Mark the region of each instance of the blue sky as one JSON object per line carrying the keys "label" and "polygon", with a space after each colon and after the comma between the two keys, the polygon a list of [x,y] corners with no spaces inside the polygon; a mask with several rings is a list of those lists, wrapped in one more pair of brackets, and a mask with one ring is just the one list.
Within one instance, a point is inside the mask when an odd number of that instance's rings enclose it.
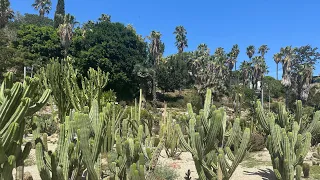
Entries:
{"label": "blue sky", "polygon": [[[79,22],[85,22],[89,20],[97,20],[102,13],[109,14],[113,22],[121,22],[125,24],[132,24],[140,35],[147,36],[153,29],[162,32],[162,39],[166,46],[165,55],[176,53],[174,30],[176,26],[182,25],[186,28],[189,47],[186,51],[195,50],[200,43],[206,43],[209,47],[212,54],[217,47],[223,47],[226,51],[230,50],[233,44],[238,44],[240,48],[239,62],[248,59],[245,52],[248,45],[255,45],[257,49],[260,45],[265,44],[269,45],[270,50],[266,55],[266,60],[269,67],[269,75],[276,76],[276,66],[272,58],[274,53],[279,52],[280,48],[290,45],[295,46],[300,46],[309,44],[313,47],[320,47],[320,25],[319,21],[320,13],[320,0],[307,0],[303,1],[293,0],[219,0],[163,0],[159,1],[141,0],[92,0],[88,1],[82,0],[66,0],[66,11],[76,17]],[[34,0],[11,0],[11,8],[22,13],[38,13],[31,6]],[[52,0],[53,8],[48,17],[53,17],[54,11],[56,6],[57,0]],[[320,66],[318,62],[314,75],[320,75]]]}

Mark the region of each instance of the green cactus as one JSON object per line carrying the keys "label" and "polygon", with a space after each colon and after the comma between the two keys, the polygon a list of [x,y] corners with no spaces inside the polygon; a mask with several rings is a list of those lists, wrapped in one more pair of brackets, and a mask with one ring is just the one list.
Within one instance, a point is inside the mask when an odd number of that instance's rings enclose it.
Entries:
{"label": "green cactus", "polygon": [[[99,108],[100,106],[100,101],[103,88],[106,86],[108,78],[108,73],[104,73],[101,69],[95,70],[91,68],[88,71],[88,77],[83,77],[79,74],[77,70],[73,68],[72,64],[72,60],[69,56],[68,58],[63,60],[61,63],[57,60],[53,59],[50,64],[47,65],[46,68],[42,68],[40,77],[42,78],[44,86],[50,88],[53,92],[54,103],[58,106],[59,118],[62,124],[66,116],[71,109],[84,112],[83,108],[87,107],[91,107],[91,103],[94,99],[98,100]],[[81,86],[78,85],[78,80],[82,81],[81,82]]]}
{"label": "green cactus", "polygon": [[299,165],[297,165],[296,168],[296,180],[301,180],[302,174],[302,167]]}
{"label": "green cactus", "polygon": [[[36,146],[36,161],[40,176],[42,180],[53,180],[57,179],[66,180],[74,180],[78,178],[80,174],[81,165],[80,152],[80,147],[79,142],[74,139],[74,133],[77,126],[81,126],[76,121],[73,114],[65,118],[65,123],[60,125],[60,131],[59,135],[58,146],[54,153],[46,149],[47,143],[45,138],[41,139],[40,130],[38,126],[33,132],[34,137]],[[37,117],[34,117],[34,121],[37,125],[39,121]],[[46,137],[46,135],[42,136]]]}
{"label": "green cactus", "polygon": [[294,174],[297,167],[302,165],[310,147],[312,134],[319,130],[320,111],[315,113],[313,121],[307,125],[302,125],[302,105],[301,101],[297,101],[297,107],[295,116],[291,115],[285,110],[285,106],[280,102],[278,108],[278,113],[276,119],[272,113],[265,113],[259,101],[256,101],[256,112],[258,120],[260,124],[268,136],[267,143],[267,148],[271,157],[273,168],[277,179],[283,179],[290,180],[294,179]]}
{"label": "green cactus", "polygon": [[31,148],[31,144],[30,142],[26,144],[23,151],[21,147],[26,123],[26,117],[31,116],[42,108],[48,100],[51,91],[46,89],[40,98],[38,91],[40,84],[39,78],[34,78],[26,77],[23,83],[17,82],[13,84],[13,74],[10,72],[5,74],[5,78],[1,86],[0,93],[0,150],[0,179],[4,179],[8,180],[13,179],[12,172],[13,167],[17,168],[16,179],[19,180],[23,180],[23,173],[24,161],[29,154]]}
{"label": "green cactus", "polygon": [[[66,89],[68,95],[71,103],[72,104],[74,109],[78,111],[83,111],[83,109],[82,108],[86,106],[91,107],[91,103],[94,99],[98,101],[98,104],[100,108],[100,101],[102,98],[102,92],[107,83],[108,79],[108,73],[105,73],[99,68],[96,70],[90,67],[87,73],[88,77],[84,77],[80,74],[78,73],[76,69],[74,69],[70,63],[67,63],[67,74],[68,79],[66,79],[67,84]],[[78,82],[79,79],[81,82],[81,87],[79,87]]]}
{"label": "green cactus", "polygon": [[[112,124],[116,124],[111,126],[111,131],[112,136],[115,136],[114,140],[115,144],[115,152],[112,148],[108,153],[109,168],[112,173],[112,179],[143,179],[147,177],[153,170],[157,164],[160,153],[164,146],[164,138],[160,137],[160,142],[156,146],[155,141],[157,137],[151,135],[149,130],[152,128],[150,124],[141,120],[141,101],[141,95],[138,103],[136,102],[134,107],[128,108],[127,115],[129,116],[124,118],[123,113],[112,113],[112,111],[105,111],[111,114],[121,114],[120,118],[107,118],[109,122],[105,122],[110,125],[110,119]],[[142,94],[142,91],[140,91],[140,95]]]}
{"label": "green cactus", "polygon": [[320,165],[320,144],[319,146],[318,144],[316,153],[313,153],[312,156],[312,164],[315,165]]}
{"label": "green cactus", "polygon": [[175,129],[175,125],[177,124],[173,119],[170,113],[167,113],[166,109],[166,105],[165,107],[164,113],[163,117],[163,120],[160,122],[163,123],[159,126],[161,126],[160,130],[161,128],[160,136],[164,137],[165,139],[165,148],[167,156],[173,158],[180,157],[178,156],[182,153],[181,152],[179,148],[179,143],[180,141],[176,130]]}
{"label": "green cactus", "polygon": [[[222,179],[226,180],[230,178],[235,170],[246,154],[250,138],[250,131],[248,128],[241,132],[240,123],[239,119],[236,119],[231,129],[227,130],[226,114],[223,108],[217,109],[211,105],[211,90],[207,90],[206,98],[205,100],[204,109],[200,110],[199,115],[193,114],[192,105],[188,103],[189,126],[187,134],[188,138],[186,140],[184,135],[181,130],[180,126],[177,123],[176,127],[182,146],[192,154],[199,177],[200,180],[215,179]],[[232,152],[231,148],[232,146],[235,152]]]}

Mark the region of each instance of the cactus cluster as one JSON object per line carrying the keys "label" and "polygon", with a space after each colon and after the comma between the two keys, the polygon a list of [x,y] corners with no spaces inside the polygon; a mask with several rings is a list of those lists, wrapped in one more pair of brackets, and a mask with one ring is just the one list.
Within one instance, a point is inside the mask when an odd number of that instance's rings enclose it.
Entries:
{"label": "cactus cluster", "polygon": [[125,179],[136,180],[134,179],[140,180],[147,179],[148,174],[151,174],[147,171],[152,171],[157,164],[158,158],[162,149],[164,145],[164,138],[160,138],[160,142],[155,142],[158,138],[151,135],[150,130],[152,128],[149,123],[151,122],[145,122],[141,120],[141,105],[142,99],[141,92],[140,90],[140,95],[139,104],[135,103],[135,106],[128,109],[129,113],[127,114],[128,116],[118,120],[110,127],[114,127],[110,130],[115,138],[115,142],[116,148],[109,151],[108,154],[109,168],[112,173],[110,177],[116,180]]}
{"label": "cactus cluster", "polygon": [[[211,90],[207,90],[206,98],[205,100],[204,109],[200,110],[199,115],[197,115],[193,112],[191,104],[188,104],[189,125],[187,139],[183,134],[179,125],[176,125],[176,129],[183,147],[192,154],[199,177],[200,180],[214,179],[229,180],[233,173],[246,154],[250,138],[250,131],[248,128],[241,132],[240,123],[239,119],[236,120],[231,128],[227,130],[226,114],[223,108],[217,109],[211,105]],[[230,150],[232,146],[234,150]]]}
{"label": "cactus cluster", "polygon": [[173,119],[171,114],[166,112],[166,105],[164,110],[163,117],[163,118],[161,122],[161,131],[162,135],[165,139],[165,150],[168,157],[176,158],[177,157],[181,154],[181,152],[179,148],[179,143],[180,141],[176,130],[175,129],[176,121]]}
{"label": "cactus cluster", "polygon": [[15,166],[17,168],[16,179],[21,180],[23,177],[23,173],[24,161],[29,154],[31,147],[31,143],[29,142],[25,145],[24,149],[21,149],[26,121],[26,117],[31,116],[45,105],[50,95],[50,90],[47,90],[39,96],[38,87],[39,89],[40,82],[38,78],[32,78],[26,77],[23,83],[18,82],[14,83],[13,78],[13,74],[10,72],[6,74],[1,86],[0,93],[0,179],[8,180],[13,179],[12,171]]}
{"label": "cactus cluster", "polygon": [[268,136],[267,143],[267,148],[271,156],[272,163],[275,174],[278,179],[283,179],[290,180],[294,179],[294,175],[296,171],[296,178],[300,178],[301,172],[301,167],[309,149],[311,145],[311,140],[312,134],[317,132],[319,129],[320,111],[315,113],[314,117],[311,123],[306,125],[302,123],[302,105],[301,101],[297,101],[296,114],[292,115],[287,112],[284,105],[280,102],[278,108],[278,113],[276,117],[271,113],[265,113],[259,101],[256,101],[256,111],[258,120],[260,124]]}
{"label": "cactus cluster", "polygon": [[[104,73],[101,69],[95,70],[91,67],[88,71],[88,77],[84,77],[80,75],[76,69],[74,69],[71,63],[72,59],[69,57],[60,63],[58,60],[53,59],[51,63],[47,65],[46,69],[42,67],[40,76],[43,80],[43,83],[45,87],[52,89],[54,101],[58,108],[59,116],[60,121],[63,123],[66,116],[70,110],[70,109],[74,109],[78,111],[83,111],[85,107],[91,107],[91,103],[95,98],[98,102],[100,108],[100,101],[103,89],[106,85],[108,80],[108,73]],[[79,80],[82,83],[79,86]]]}
{"label": "cactus cluster", "polygon": [[98,101],[94,100],[89,114],[80,112],[71,112],[70,115],[65,118],[66,119],[65,123],[60,125],[60,131],[57,150],[53,153],[48,151],[45,138],[41,139],[38,127],[34,132],[36,147],[36,152],[37,164],[42,180],[57,179],[62,179],[66,180],[73,179],[77,179],[84,172],[83,165],[87,170],[87,176],[89,179],[96,180],[100,179],[101,175],[101,156],[100,152],[103,139],[103,134],[104,122],[103,115],[99,113]]}

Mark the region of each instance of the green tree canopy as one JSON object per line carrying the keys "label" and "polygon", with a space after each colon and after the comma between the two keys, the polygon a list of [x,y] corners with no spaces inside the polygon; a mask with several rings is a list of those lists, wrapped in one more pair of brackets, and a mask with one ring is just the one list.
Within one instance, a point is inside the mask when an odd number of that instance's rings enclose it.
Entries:
{"label": "green tree canopy", "polygon": [[115,90],[120,97],[121,98],[128,98],[138,92],[138,86],[137,77],[133,70],[135,65],[141,63],[146,60],[147,56],[146,43],[140,40],[138,35],[133,31],[120,23],[113,23],[106,21],[91,24],[90,31],[86,31],[85,36],[81,33],[81,30],[77,29],[74,34],[73,41],[70,48],[70,54],[77,59],[75,63],[77,67],[83,75],[90,67],[96,68],[99,67],[104,71],[110,73],[110,80],[108,83],[107,88]]}
{"label": "green tree canopy", "polygon": [[186,87],[186,85],[189,79],[188,76],[189,76],[188,71],[187,63],[183,58],[183,54],[175,54],[177,55],[173,55],[166,58],[166,62],[159,65],[157,69],[157,75],[158,87],[163,90],[168,91],[180,90],[182,88]]}
{"label": "green tree canopy", "polygon": [[62,50],[57,30],[52,27],[46,26],[41,27],[34,25],[22,25],[19,29],[17,33],[17,40],[12,43],[12,46],[17,49],[17,53],[16,58],[20,58],[24,63],[24,65],[32,66],[38,67],[47,64],[51,58],[58,57],[62,57]]}

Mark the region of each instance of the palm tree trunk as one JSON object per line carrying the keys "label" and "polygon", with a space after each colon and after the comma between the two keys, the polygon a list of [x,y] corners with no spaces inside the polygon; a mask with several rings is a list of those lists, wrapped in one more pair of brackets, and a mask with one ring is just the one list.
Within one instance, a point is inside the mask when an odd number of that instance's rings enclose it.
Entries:
{"label": "palm tree trunk", "polygon": [[275,69],[277,69],[276,74],[277,80],[279,80],[278,77],[278,63],[276,63],[277,68]]}
{"label": "palm tree trunk", "polygon": [[264,100],[264,96],[263,85],[263,81],[261,77],[261,83],[260,81],[261,85],[260,83],[261,93],[261,102],[263,108]]}
{"label": "palm tree trunk", "polygon": [[286,89],[285,100],[286,108],[288,108],[288,99],[289,93],[289,89],[287,86]]}
{"label": "palm tree trunk", "polygon": [[153,86],[152,90],[153,96],[153,106],[156,107],[157,96],[156,91],[156,77],[157,79],[156,72],[156,65],[154,65],[153,81]]}

